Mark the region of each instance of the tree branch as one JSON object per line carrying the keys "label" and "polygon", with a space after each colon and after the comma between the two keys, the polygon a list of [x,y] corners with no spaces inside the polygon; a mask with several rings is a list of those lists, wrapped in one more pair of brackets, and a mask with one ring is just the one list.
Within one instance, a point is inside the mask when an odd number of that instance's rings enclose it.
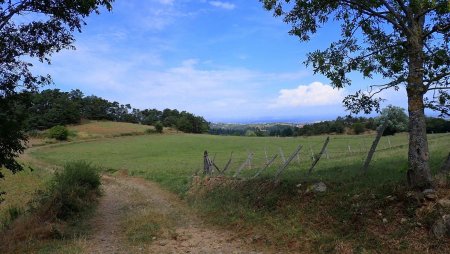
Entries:
{"label": "tree branch", "polygon": [[385,15],[381,15],[385,12],[380,13],[375,11],[366,5],[365,6],[364,1],[346,0],[341,1],[351,7],[358,7],[356,9],[370,16],[374,16],[382,19],[389,22],[390,23],[396,28],[400,30],[402,30],[408,33],[409,33],[409,30],[405,27],[402,26],[397,22],[393,19]]}
{"label": "tree branch", "polygon": [[450,29],[450,23],[448,23],[443,26],[443,27],[439,25],[432,26],[434,27],[429,31],[423,35],[423,39],[427,38],[427,37],[436,32],[444,32]]}
{"label": "tree branch", "polygon": [[389,3],[385,0],[381,0],[381,1],[384,5],[395,18],[396,16],[397,21],[398,21],[400,26],[404,28],[404,31],[407,31],[405,32],[410,33],[410,31],[408,27],[402,18]]}

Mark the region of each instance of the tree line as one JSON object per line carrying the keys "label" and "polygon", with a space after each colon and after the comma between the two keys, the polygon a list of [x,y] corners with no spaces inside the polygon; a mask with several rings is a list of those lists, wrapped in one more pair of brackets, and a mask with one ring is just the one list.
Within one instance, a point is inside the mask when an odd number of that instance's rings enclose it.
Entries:
{"label": "tree line", "polygon": [[116,101],[112,102],[100,97],[94,95],[86,96],[78,89],[67,92],[62,91],[58,89],[50,89],[39,92],[31,92],[21,94],[21,99],[17,106],[17,110],[24,116],[24,128],[27,130],[43,130],[58,125],[79,124],[82,119],[95,120],[106,120],[120,122],[125,122],[149,125],[154,125],[161,124],[165,127],[171,127],[187,133],[202,133],[207,132],[209,128],[209,124],[204,118],[185,111],[179,111],[175,109],[165,109],[161,111],[157,109],[149,109],[141,110],[133,107],[129,104],[121,104]]}
{"label": "tree line", "polygon": [[[247,136],[273,136],[286,137],[307,136],[329,134],[361,134],[367,131],[375,131],[382,123],[387,118],[389,122],[382,135],[394,135],[395,133],[408,131],[408,117],[402,108],[394,106],[389,106],[382,110],[380,116],[374,117],[355,117],[350,115],[343,117],[339,116],[334,120],[324,121],[297,126],[290,124],[276,124],[269,126],[250,126],[246,125],[227,127],[214,127],[209,130],[209,134],[218,135]],[[443,133],[450,132],[450,121],[440,118],[426,117],[427,129],[427,133]]]}

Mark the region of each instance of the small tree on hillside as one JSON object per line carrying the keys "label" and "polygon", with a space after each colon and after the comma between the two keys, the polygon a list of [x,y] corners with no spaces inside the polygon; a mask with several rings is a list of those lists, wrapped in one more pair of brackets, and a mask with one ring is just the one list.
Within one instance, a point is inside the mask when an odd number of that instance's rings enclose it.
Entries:
{"label": "small tree on hillside", "polygon": [[396,133],[400,132],[404,132],[408,130],[408,117],[404,111],[404,109],[400,107],[389,105],[389,106],[385,108],[381,111],[381,115],[377,118],[377,122],[379,126],[380,125],[386,120],[388,121],[388,124],[383,134],[384,135],[393,135]]}
{"label": "small tree on hillside", "polygon": [[[309,54],[306,63],[311,64],[315,73],[321,73],[330,79],[333,87],[342,88],[352,84],[348,74],[357,71],[367,78],[379,75],[390,82],[383,84],[374,84],[368,92],[359,91],[344,100],[345,106],[354,113],[362,111],[366,113],[379,109],[381,98],[376,97],[380,92],[389,89],[399,90],[401,85],[406,87],[408,102],[409,123],[408,182],[412,188],[428,188],[433,184],[429,166],[429,155],[424,111],[425,105],[449,115],[449,96],[450,57],[449,53],[450,31],[450,5],[448,0],[296,0],[260,0],[266,9],[274,11],[275,16],[283,16],[285,22],[292,24],[290,34],[298,36],[301,41],[308,41],[314,33],[328,22],[338,23],[341,28],[341,38],[331,44],[329,48],[322,51],[318,50]],[[434,91],[430,98],[425,98],[427,91]]]}
{"label": "small tree on hillside", "polygon": [[155,125],[155,129],[158,133],[162,133],[163,131],[163,125],[162,123],[158,121],[158,123],[157,121]]}

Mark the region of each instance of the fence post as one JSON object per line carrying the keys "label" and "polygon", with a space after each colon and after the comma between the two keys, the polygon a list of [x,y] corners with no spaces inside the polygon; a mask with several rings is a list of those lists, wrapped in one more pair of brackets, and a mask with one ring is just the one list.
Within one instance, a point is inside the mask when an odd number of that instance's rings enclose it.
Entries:
{"label": "fence post", "polygon": [[279,154],[275,154],[265,165],[262,169],[257,172],[252,178],[253,179],[257,177],[265,170],[274,162],[278,155]]}
{"label": "fence post", "polygon": [[372,159],[373,154],[375,153],[376,149],[377,146],[386,127],[387,127],[388,121],[389,120],[385,119],[385,122],[378,128],[376,137],[374,141],[373,142],[367,157],[363,165],[363,168],[362,168],[364,172],[367,172],[368,168],[369,165]]}
{"label": "fence post", "polygon": [[299,153],[302,148],[302,147],[300,144],[295,151],[292,154],[286,162],[280,167],[276,173],[274,182],[275,181],[276,182],[278,181],[280,176],[282,173],[287,167],[295,156]]}
{"label": "fence post", "polygon": [[212,170],[211,169],[211,165],[210,161],[211,162],[208,156],[208,153],[205,149],[204,154],[204,172],[205,176],[207,174],[211,174]]}
{"label": "fence post", "polygon": [[226,173],[224,172],[229,168],[229,164],[230,166],[232,159],[233,153],[232,151],[229,159],[222,172],[222,173]]}
{"label": "fence post", "polygon": [[322,155],[327,147],[328,143],[329,143],[330,139],[328,136],[318,156],[314,161],[308,172],[308,174],[312,174],[311,173],[313,169],[316,165],[317,163],[320,159]]}

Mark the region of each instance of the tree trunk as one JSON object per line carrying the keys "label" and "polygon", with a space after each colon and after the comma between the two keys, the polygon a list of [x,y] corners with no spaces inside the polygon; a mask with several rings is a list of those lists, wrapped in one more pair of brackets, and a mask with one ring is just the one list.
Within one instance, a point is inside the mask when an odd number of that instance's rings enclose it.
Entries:
{"label": "tree trunk", "polygon": [[412,32],[408,39],[409,71],[407,88],[409,120],[409,140],[408,163],[408,170],[407,177],[410,188],[423,190],[432,186],[432,178],[429,166],[429,152],[426,131],[426,124],[425,119],[423,97],[427,90],[423,83],[424,71],[423,47],[422,34],[422,29],[424,22],[423,18],[416,22],[412,22],[410,27]]}
{"label": "tree trunk", "polygon": [[408,169],[408,182],[410,186],[415,189],[424,189],[429,188],[432,184],[432,179],[428,162],[429,160],[429,152],[426,131],[426,127],[423,103],[423,94],[415,94],[412,92],[408,91],[408,101],[409,123],[409,136]]}

